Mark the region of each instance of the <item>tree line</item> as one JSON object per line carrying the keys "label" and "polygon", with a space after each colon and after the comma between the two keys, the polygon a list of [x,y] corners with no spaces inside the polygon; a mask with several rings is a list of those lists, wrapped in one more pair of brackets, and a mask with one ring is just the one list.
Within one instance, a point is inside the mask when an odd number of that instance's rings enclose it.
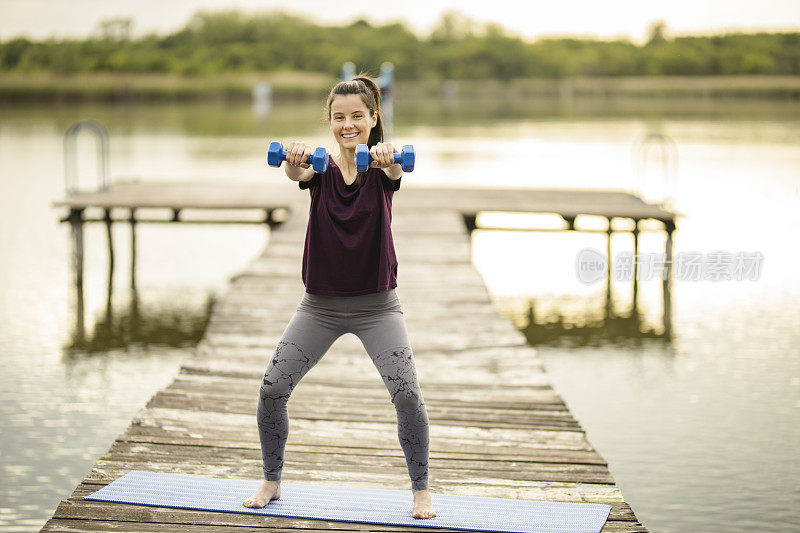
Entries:
{"label": "tree line", "polygon": [[152,34],[131,39],[131,19],[119,18],[102,21],[94,35],[85,39],[51,39],[38,41],[16,38],[0,42],[0,73],[23,73],[48,72],[67,75],[90,72],[161,73],[192,75],[289,70],[322,72],[336,77],[347,60],[375,74],[383,61],[392,61],[399,79],[506,79],[523,77],[560,78],[576,76],[619,76],[800,75],[800,33],[731,33],[718,35],[669,37],[664,23],[653,23],[646,43],[639,45],[625,39],[544,38],[529,42],[494,23],[480,24],[455,11],[444,14],[429,35],[421,38],[402,23],[374,25],[362,19],[340,26],[319,25],[303,18],[277,11],[249,15],[238,11],[196,12],[182,29],[167,35]]}

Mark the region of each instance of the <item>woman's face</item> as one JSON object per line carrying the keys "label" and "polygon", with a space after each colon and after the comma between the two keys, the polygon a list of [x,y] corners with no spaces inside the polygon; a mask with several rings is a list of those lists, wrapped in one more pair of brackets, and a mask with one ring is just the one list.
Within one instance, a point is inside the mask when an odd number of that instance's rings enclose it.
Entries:
{"label": "woman's face", "polygon": [[376,125],[377,119],[371,114],[359,95],[355,94],[336,95],[331,104],[331,113],[329,121],[332,133],[342,149],[354,150],[358,144],[367,144],[371,129]]}

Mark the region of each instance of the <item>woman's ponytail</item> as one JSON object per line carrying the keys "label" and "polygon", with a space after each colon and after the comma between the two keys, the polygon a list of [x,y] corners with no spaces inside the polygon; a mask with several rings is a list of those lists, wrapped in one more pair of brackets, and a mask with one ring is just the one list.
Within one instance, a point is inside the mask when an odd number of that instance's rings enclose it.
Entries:
{"label": "woman's ponytail", "polygon": [[373,127],[370,133],[367,145],[371,147],[384,140],[384,135],[381,112],[381,93],[379,88],[375,82],[368,75],[361,73],[354,79],[363,83],[370,92],[375,102],[375,110],[377,117],[377,121],[375,127]]}

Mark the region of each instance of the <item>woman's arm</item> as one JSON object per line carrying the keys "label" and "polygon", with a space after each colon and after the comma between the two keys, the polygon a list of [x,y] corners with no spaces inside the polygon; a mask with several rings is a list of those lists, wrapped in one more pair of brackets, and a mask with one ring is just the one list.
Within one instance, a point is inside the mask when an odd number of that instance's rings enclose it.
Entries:
{"label": "woman's arm", "polygon": [[305,169],[299,166],[286,165],[285,171],[287,176],[294,181],[307,181],[311,180],[314,176],[315,172],[313,168],[311,167]]}
{"label": "woman's arm", "polygon": [[395,181],[403,176],[403,172],[401,164],[394,164],[390,166],[382,169],[389,179]]}
{"label": "woman's arm", "polygon": [[400,178],[403,174],[402,166],[398,163],[394,163],[394,155],[395,151],[392,143],[378,143],[369,150],[373,160],[369,166],[381,168],[390,180],[395,181]]}
{"label": "woman's arm", "polygon": [[291,141],[286,148],[286,164],[284,169],[287,176],[294,181],[308,181],[313,178],[315,172],[311,165],[305,162],[308,157],[313,153],[310,146],[306,145],[302,142]]}

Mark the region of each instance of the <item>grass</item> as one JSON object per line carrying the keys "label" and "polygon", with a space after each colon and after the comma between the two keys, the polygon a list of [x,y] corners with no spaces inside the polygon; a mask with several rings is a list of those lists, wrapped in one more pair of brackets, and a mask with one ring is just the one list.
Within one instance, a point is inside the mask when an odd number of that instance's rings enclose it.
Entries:
{"label": "grass", "polygon": [[[467,98],[494,97],[500,96],[504,98],[549,97],[569,98],[573,96],[606,97],[617,96],[640,97],[732,97],[800,99],[800,76],[709,76],[697,77],[659,76],[643,77],[577,77],[558,80],[552,79],[521,78],[509,80],[462,80],[451,82],[450,93]],[[405,96],[430,97],[444,93],[443,81],[423,81],[398,85],[398,93],[402,89]]]}
{"label": "grass", "polygon": [[79,75],[59,75],[48,73],[26,74],[0,74],[0,103],[24,101],[138,101],[220,99],[250,99],[254,85],[260,82],[271,83],[274,98],[287,98],[319,97],[326,95],[330,85],[336,80],[323,74],[304,72],[271,72],[267,73],[229,73],[211,76],[184,76],[172,74],[139,74],[87,73]]}
{"label": "grass", "polygon": [[[321,73],[287,71],[263,73],[228,73],[211,76],[184,76],[172,74],[137,74],[91,73],[63,76],[50,73],[26,74],[0,74],[0,104],[30,101],[136,101],[203,100],[250,100],[255,83],[267,81],[271,84],[274,98],[278,100],[324,97],[336,79]],[[559,80],[530,78],[506,80],[460,80],[453,82],[438,80],[405,81],[396,83],[396,93],[408,98],[442,96],[445,92],[445,83],[449,83],[449,93],[468,98],[524,98],[534,96],[547,96],[565,98],[576,96],[604,97],[610,96],[663,97],[729,97],[783,99],[800,99],[800,76],[734,76],[660,77],[582,77]]]}

